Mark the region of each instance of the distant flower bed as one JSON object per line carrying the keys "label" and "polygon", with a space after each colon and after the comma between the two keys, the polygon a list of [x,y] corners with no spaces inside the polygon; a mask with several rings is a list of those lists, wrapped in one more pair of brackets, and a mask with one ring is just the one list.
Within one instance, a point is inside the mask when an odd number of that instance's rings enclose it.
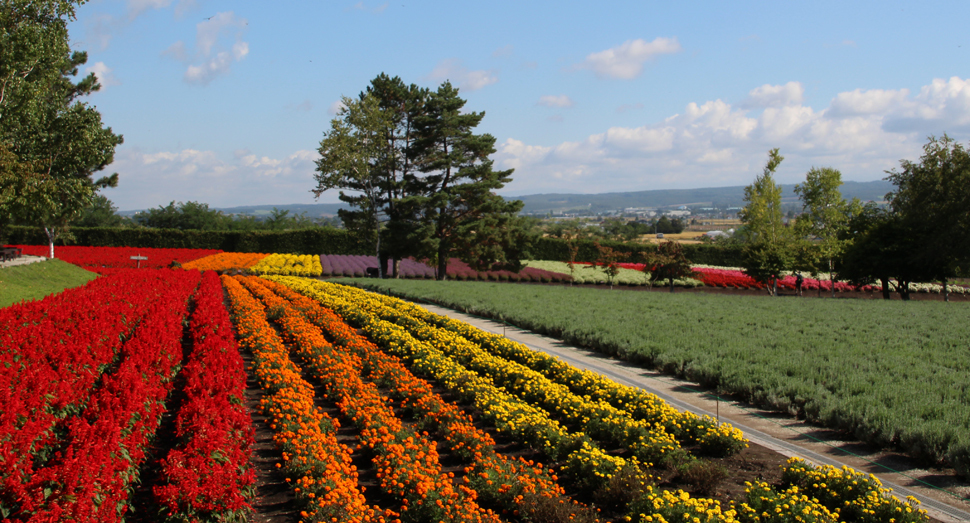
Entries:
{"label": "distant flower bed", "polygon": [[315,255],[271,254],[262,259],[248,270],[250,273],[258,275],[283,275],[307,277],[314,276],[320,276],[322,273],[322,268],[319,257]]}
{"label": "distant flower bed", "polygon": [[[700,280],[707,286],[727,288],[756,289],[764,289],[766,285],[755,280],[740,270],[732,268],[695,267],[694,270]],[[808,278],[803,278],[802,290],[813,290],[832,291],[832,282],[828,280],[819,280]],[[870,292],[881,288],[867,285],[863,286],[857,286],[841,281],[835,281],[835,290],[839,292],[860,291]],[[794,290],[796,279],[795,275],[788,275],[778,280],[779,289]]]}
{"label": "distant flower bed", "polygon": [[210,270],[214,271],[241,270],[250,268],[269,255],[261,253],[237,253],[221,252],[183,264],[182,269],[197,269],[203,271]]}
{"label": "distant flower bed", "polygon": [[[102,268],[114,269],[123,268],[162,268],[170,266],[174,262],[182,264],[223,251],[212,249],[180,249],[158,248],[124,247],[57,246],[56,245],[54,255],[61,260],[100,273]],[[42,246],[16,245],[27,255],[42,256],[46,257],[49,253],[49,246]],[[144,260],[132,260],[131,256],[140,256],[148,258]]]}
{"label": "distant flower bed", "polygon": [[[527,267],[518,272],[504,270],[484,271],[473,270],[468,264],[452,257],[448,262],[447,275],[449,279],[460,280],[548,282],[570,281],[569,275]],[[363,277],[367,275],[367,268],[378,269],[378,261],[376,256],[328,255],[320,255],[323,276]],[[434,269],[428,265],[411,259],[402,259],[399,270],[400,276],[404,278],[432,279],[436,276]],[[393,274],[390,260],[385,270],[385,275]]]}

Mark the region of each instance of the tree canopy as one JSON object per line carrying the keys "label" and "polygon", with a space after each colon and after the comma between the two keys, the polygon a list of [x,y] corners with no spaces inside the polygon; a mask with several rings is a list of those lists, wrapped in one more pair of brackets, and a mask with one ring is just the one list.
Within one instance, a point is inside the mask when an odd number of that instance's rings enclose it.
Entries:
{"label": "tree canopy", "polygon": [[383,272],[385,258],[411,256],[427,259],[436,267],[439,279],[445,277],[448,258],[457,256],[478,269],[497,263],[516,265],[526,234],[517,215],[522,202],[508,202],[493,192],[510,181],[511,171],[495,171],[489,156],[495,152],[495,138],[490,135],[473,133],[485,114],[462,111],[466,101],[458,96],[458,89],[446,82],[433,92],[412,85],[407,87],[400,79],[381,74],[357,99],[343,98],[344,108],[332,122],[320,145],[314,193],[318,197],[327,190],[341,189],[340,199],[352,205],[353,209],[340,212],[345,224],[377,240],[376,250]]}
{"label": "tree canopy", "polygon": [[0,145],[7,154],[3,162],[4,173],[0,175],[1,191],[17,203],[0,208],[0,227],[4,227],[13,220],[43,226],[48,235],[53,257],[53,243],[90,203],[96,189],[117,185],[117,174],[95,180],[92,176],[112,162],[116,146],[122,143],[122,137],[103,125],[98,110],[81,99],[101,88],[93,72],[75,82],[80,66],[87,62],[87,53],[70,50],[67,23],[74,18],[75,10],[84,1],[48,1],[9,0],[0,5]]}
{"label": "tree canopy", "polygon": [[781,186],[775,183],[773,175],[784,158],[776,148],[769,151],[769,157],[761,175],[757,176],[753,183],[745,188],[745,198],[746,206],[738,213],[750,235],[750,241],[744,246],[743,265],[746,273],[756,280],[772,284],[770,288],[774,294],[775,285],[782,271],[790,269],[792,264],[791,235],[783,220],[781,204]]}

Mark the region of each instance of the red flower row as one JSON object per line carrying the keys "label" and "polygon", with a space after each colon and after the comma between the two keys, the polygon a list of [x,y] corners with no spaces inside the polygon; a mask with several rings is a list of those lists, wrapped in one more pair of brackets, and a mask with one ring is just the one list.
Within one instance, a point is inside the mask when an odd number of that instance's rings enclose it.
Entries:
{"label": "red flower row", "polygon": [[172,277],[198,279],[198,272],[191,276],[166,271],[142,271],[96,279],[83,286],[44,299],[0,309],[0,452],[0,506],[16,506],[27,493],[22,489],[33,478],[35,465],[43,465],[63,443],[56,435],[65,433],[70,417],[80,412],[88,402],[92,390],[104,371],[115,364],[123,341],[146,315],[150,307],[169,293],[167,288]]}
{"label": "red flower row", "polygon": [[188,521],[202,517],[212,520],[228,520],[249,506],[244,497],[255,481],[255,475],[248,465],[254,438],[251,417],[243,405],[246,377],[243,361],[239,353],[229,316],[224,304],[222,286],[217,275],[211,271],[204,273],[201,285],[195,295],[195,306],[189,326],[193,349],[183,370],[185,399],[176,418],[176,437],[182,444],[172,450],[161,463],[163,482],[153,488],[157,504],[169,509],[169,516],[181,521]]}
{"label": "red flower row", "polygon": [[[172,381],[181,361],[182,321],[187,314],[188,299],[200,278],[199,272],[163,271],[167,286],[147,304],[145,317],[137,327],[133,337],[122,346],[117,370],[105,375],[96,391],[91,395],[84,410],[66,424],[66,436],[48,464],[34,471],[20,490],[15,507],[7,507],[14,521],[67,521],[89,522],[121,521],[128,507],[129,488],[137,479],[138,467],[144,459],[148,441],[156,429],[165,408],[164,401],[172,387]],[[78,347],[65,346],[65,350],[78,351]]]}
{"label": "red flower row", "polygon": [[[72,264],[91,269],[106,268],[158,268],[169,267],[173,262],[184,263],[224,251],[216,249],[183,249],[161,248],[121,247],[58,246],[55,250],[55,257]],[[47,256],[49,252],[49,246],[16,245],[26,254],[37,256]],[[131,256],[144,256],[147,260],[132,260]]]}

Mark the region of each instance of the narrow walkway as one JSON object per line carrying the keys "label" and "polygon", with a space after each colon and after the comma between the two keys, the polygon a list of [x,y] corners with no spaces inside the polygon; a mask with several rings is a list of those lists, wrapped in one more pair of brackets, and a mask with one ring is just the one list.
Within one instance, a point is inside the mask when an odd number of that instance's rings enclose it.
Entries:
{"label": "narrow walkway", "polygon": [[19,257],[11,260],[0,262],[0,268],[10,267],[29,264],[44,261],[48,259],[48,258],[40,256],[27,255],[23,255]]}
{"label": "narrow walkway", "polygon": [[[909,458],[895,453],[875,451],[857,442],[838,440],[838,433],[802,422],[780,413],[768,411],[708,393],[695,384],[658,373],[587,350],[568,345],[560,341],[498,322],[424,303],[418,303],[430,311],[469,323],[485,331],[499,334],[541,352],[555,356],[579,368],[591,370],[622,384],[637,387],[657,395],[680,410],[689,410],[699,415],[708,415],[730,423],[741,430],[750,441],[773,450],[787,457],[799,457],[816,464],[824,464],[839,467],[846,465],[858,471],[875,474],[898,497],[915,496],[933,519],[945,522],[970,521],[970,484],[956,477],[952,471],[919,469]],[[929,485],[930,480],[938,486]]]}

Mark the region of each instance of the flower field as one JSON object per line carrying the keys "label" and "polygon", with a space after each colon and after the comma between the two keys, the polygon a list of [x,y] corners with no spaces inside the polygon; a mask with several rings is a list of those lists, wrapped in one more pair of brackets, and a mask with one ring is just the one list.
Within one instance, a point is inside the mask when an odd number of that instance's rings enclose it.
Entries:
{"label": "flower field", "polygon": [[[569,280],[569,276],[565,274],[529,267],[517,272],[504,270],[488,271],[476,271],[460,260],[453,258],[448,263],[447,273],[449,278],[464,281],[468,280],[491,281],[561,282]],[[327,276],[364,277],[368,267],[377,268],[379,263],[376,256],[348,255],[321,255],[322,275]],[[401,259],[400,271],[402,278],[433,279],[435,275],[434,269],[426,264],[409,259]],[[392,268],[389,261],[385,274],[390,274]]]}
{"label": "flower field", "polygon": [[[832,501],[827,505],[800,494],[799,477],[817,470],[797,461],[788,465],[788,486],[781,490],[763,483],[749,485],[746,498],[727,503],[658,488],[653,473],[666,463],[701,462],[705,456],[737,453],[746,446],[742,435],[729,426],[677,412],[655,397],[535,354],[521,346],[400,301],[333,284],[299,278],[223,276],[245,342],[271,370],[261,379],[270,395],[264,402],[284,450],[283,469],[296,489],[304,519],[311,521],[372,521],[396,519],[403,521],[558,521],[563,520],[694,521],[765,521],[763,513],[778,514],[772,521],[835,521],[843,506],[838,497],[873,511],[883,505],[906,513],[895,521],[926,521],[925,515],[910,501],[822,489]],[[638,495],[619,505],[600,506],[588,493],[614,490],[619,477],[637,477]],[[360,485],[359,471],[347,467],[345,457],[359,454],[367,458],[382,490],[372,497]],[[528,462],[503,453],[497,441],[517,441],[537,456]],[[356,442],[342,447],[330,438],[346,422],[357,428]],[[309,407],[322,401],[337,408],[337,418]],[[311,442],[324,442],[328,458],[313,458]],[[460,466],[460,472],[445,473],[445,462]],[[850,521],[885,521],[873,518],[839,518]]]}
{"label": "flower field", "polygon": [[[249,414],[238,406],[245,378],[226,310],[221,301],[222,289],[213,273],[148,269],[119,272],[49,298],[0,310],[0,406],[0,515],[4,521],[121,521],[129,511],[131,495],[147,459],[159,459],[162,471],[154,488],[154,505],[160,509],[159,520],[188,521],[198,517],[229,518],[244,512],[252,476],[247,470],[252,429]],[[176,416],[179,441],[165,457],[145,454],[164,414],[179,372],[183,371],[185,400]],[[183,339],[183,321],[189,319],[190,340]]]}
{"label": "flower field", "polygon": [[287,275],[308,277],[309,276],[320,276],[322,273],[322,267],[320,257],[315,255],[271,254],[261,259],[249,269],[249,273],[260,275]]}
{"label": "flower field", "polygon": [[182,264],[182,269],[196,269],[202,271],[217,271],[242,270],[248,269],[270,255],[261,253],[236,253],[220,252],[207,256]]}
{"label": "flower field", "polygon": [[[247,379],[239,348],[253,354],[251,372],[262,391],[260,405],[280,457],[274,468],[287,480],[301,522],[735,521],[926,521],[915,501],[892,498],[875,479],[846,470],[818,469],[797,460],[786,464],[782,483],[751,482],[738,499],[715,499],[686,493],[669,471],[686,467],[708,467],[710,461],[745,452],[746,439],[729,425],[675,410],[655,396],[617,383],[403,301],[321,281],[291,276],[231,276],[193,270],[121,270],[41,301],[0,309],[0,488],[0,518],[4,521],[123,521],[135,505],[151,507],[148,519],[161,521],[240,522],[252,519],[255,475],[250,463],[255,428],[243,403]],[[162,441],[155,441],[165,412],[173,419]]]}
{"label": "flower field", "polygon": [[[97,272],[109,273],[102,269],[135,268],[139,263],[135,260],[130,260],[131,256],[145,256],[147,260],[140,260],[140,268],[160,268],[169,267],[174,261],[182,264],[223,251],[208,249],[172,249],[117,247],[56,246],[54,256],[64,261]],[[46,257],[49,253],[48,246],[15,245],[23,250],[24,254]]]}

